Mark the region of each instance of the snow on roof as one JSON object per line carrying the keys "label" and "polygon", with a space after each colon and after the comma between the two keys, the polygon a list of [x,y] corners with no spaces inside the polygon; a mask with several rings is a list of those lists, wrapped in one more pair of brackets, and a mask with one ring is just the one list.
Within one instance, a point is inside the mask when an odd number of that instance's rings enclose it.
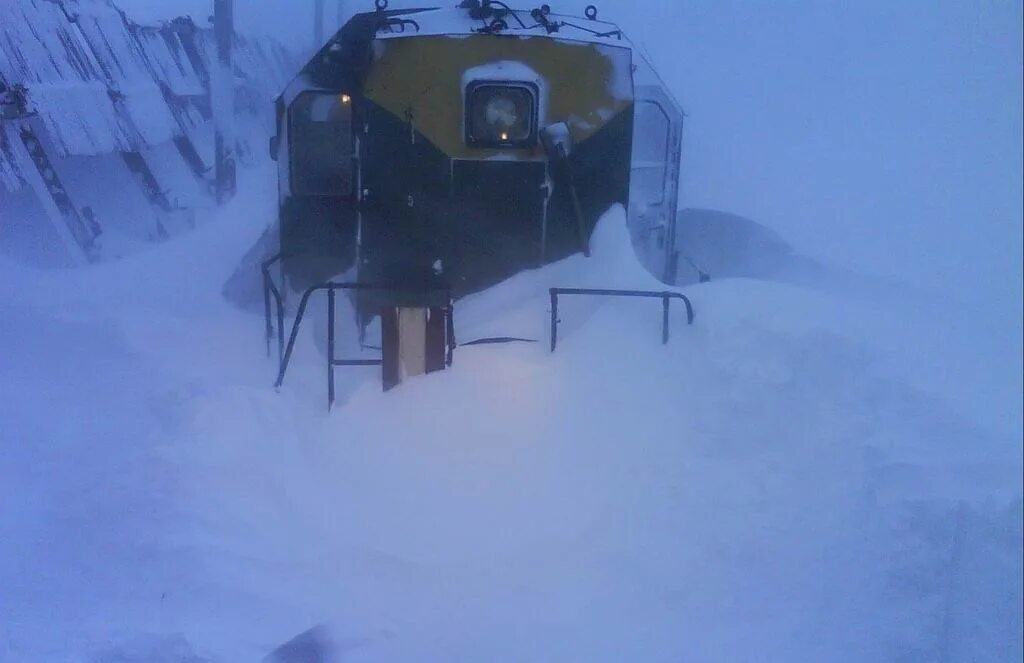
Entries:
{"label": "snow on roof", "polygon": [[164,84],[174,95],[181,96],[203,95],[205,89],[204,85],[207,75],[205,69],[197,71],[190,60],[183,41],[185,37],[169,26],[163,26],[159,28],[141,27],[136,30],[136,35],[149,62],[153,75]]}
{"label": "snow on roof", "polygon": [[266,38],[252,39],[236,35],[233,55],[236,81],[241,80],[246,86],[259,90],[262,96],[269,100],[276,97],[295,73],[295,63],[290,54],[277,42]]}
{"label": "snow on roof", "polygon": [[143,57],[121,13],[107,0],[92,0],[68,3],[63,8],[55,3],[14,0],[0,8],[0,73],[8,84],[19,83],[27,87],[29,110],[38,113],[62,156],[95,154],[149,142],[169,139],[173,133],[173,118],[147,68]]}
{"label": "snow on roof", "polygon": [[[615,23],[562,14],[547,14],[548,21],[562,25],[557,32],[550,33],[532,17],[530,10],[513,10],[512,15],[503,18],[508,27],[498,34],[531,37],[549,37],[564,40],[597,43],[626,48],[632,47]],[[418,29],[411,24],[394,24],[390,29],[378,32],[377,39],[386,39],[416,36],[481,34],[490,21],[473,19],[468,10],[459,8],[425,9],[409,15],[400,15],[395,17],[414,22]]]}
{"label": "snow on roof", "polygon": [[10,128],[4,124],[0,124],[0,185],[11,191],[15,191],[21,187],[23,180],[16,158],[14,157],[12,145],[13,137],[9,136]]}
{"label": "snow on roof", "polygon": [[65,85],[56,84],[35,86],[29,89],[30,106],[39,116],[62,156],[73,155],[92,155],[130,148],[131,142],[128,133],[128,128],[118,116],[106,86],[99,81],[84,81]]}
{"label": "snow on roof", "polygon": [[22,81],[40,83],[83,79],[96,76],[98,65],[88,48],[56,3],[44,2],[37,3],[26,0],[10,0],[0,4],[0,73],[8,84]]}
{"label": "snow on roof", "polygon": [[[62,3],[33,0],[5,0],[0,3],[0,78],[7,86],[22,85],[26,90],[27,111],[37,114],[50,135],[58,156],[99,154],[121,150],[136,150],[161,143],[192,130],[203,122],[208,110],[205,98],[214,53],[212,29],[200,29],[189,19],[179,19],[157,26],[142,26],[132,22],[111,0],[66,0]],[[267,107],[291,74],[292,62],[286,50],[268,38],[250,40],[236,35],[234,52],[236,80],[246,87],[248,99],[265,99]],[[16,189],[18,170],[7,150],[0,150],[0,185]]]}

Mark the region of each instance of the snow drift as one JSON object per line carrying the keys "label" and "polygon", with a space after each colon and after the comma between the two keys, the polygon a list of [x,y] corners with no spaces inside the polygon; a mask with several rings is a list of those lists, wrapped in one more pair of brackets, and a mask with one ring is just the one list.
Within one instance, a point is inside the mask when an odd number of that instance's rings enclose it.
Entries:
{"label": "snow drift", "polygon": [[[4,510],[0,523],[0,660],[193,661],[257,660],[308,630],[342,660],[672,660],[1009,660],[1020,655],[1021,458],[1011,397],[975,404],[955,388],[918,370],[913,354],[943,351],[949,366],[982,355],[965,341],[975,330],[955,328],[935,336],[930,311],[898,310],[793,287],[739,279],[688,288],[698,312],[693,328],[675,310],[672,340],[662,346],[658,302],[566,298],[557,353],[543,343],[459,348],[453,367],[382,394],[375,368],[340,372],[345,403],[328,416],[323,405],[323,366],[310,329],[305,331],[282,392],[269,389],[275,367],[263,357],[260,320],[224,302],[218,289],[269,217],[273,196],[248,183],[252,196],[225,209],[223,217],[146,255],[75,272],[77,278],[0,262],[1,342],[19,350],[0,359],[0,416],[9,450],[0,472]],[[548,286],[652,287],[652,280],[632,258],[621,209],[611,211],[599,226],[591,260],[577,256],[457,302],[456,332],[461,339],[498,334],[544,338]],[[962,374],[974,392],[998,384],[990,377]]]}

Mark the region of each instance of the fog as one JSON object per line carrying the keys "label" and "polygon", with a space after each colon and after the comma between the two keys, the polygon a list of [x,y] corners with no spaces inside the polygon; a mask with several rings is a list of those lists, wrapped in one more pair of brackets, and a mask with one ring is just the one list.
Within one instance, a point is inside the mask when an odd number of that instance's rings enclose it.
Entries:
{"label": "fog", "polygon": [[[266,157],[272,81],[285,80],[293,66],[238,58],[244,98],[268,113],[238,113],[238,195],[217,206],[205,188],[187,227],[90,265],[41,268],[0,257],[0,661],[287,661],[282,643],[331,648],[339,660],[1021,661],[1022,641],[1022,5],[1019,2],[599,1],[599,18],[617,22],[648,55],[686,113],[680,207],[726,210],[766,225],[793,246],[813,274],[842,276],[794,283],[783,279],[717,278],[705,283],[666,287],[637,262],[625,208],[614,204],[597,222],[588,258],[578,253],[456,300],[453,364],[382,392],[380,369],[325,365],[328,320],[338,322],[337,356],[380,359],[383,333],[374,325],[358,340],[349,298],[285,295],[290,368],[274,358],[257,266],[272,248],[280,205],[277,164]],[[147,74],[117,95],[118,77],[26,79],[37,110],[0,123],[1,148],[50,111],[69,127],[100,101],[149,96],[156,101],[133,110],[141,120],[169,100]],[[74,195],[92,194],[141,228],[122,145],[65,155],[52,145],[53,161]],[[238,30],[274,37],[303,58],[314,48],[312,0],[235,0]],[[170,141],[181,126],[167,115],[164,140],[137,146],[157,185],[212,184]],[[212,13],[212,0],[116,0],[132,17],[147,22]],[[566,297],[554,307],[550,287],[676,289],[671,310],[647,299]],[[104,4],[120,52],[143,59],[152,51]],[[22,1],[54,26],[74,20],[51,4]],[[36,200],[30,186],[0,200],[5,223],[22,209],[3,201]],[[179,81],[180,99],[199,108],[204,83]],[[555,12],[581,13],[587,3],[553,1]],[[338,392],[333,411],[325,407],[325,372]],[[345,11],[371,10],[373,2],[346,0]],[[327,0],[327,27],[337,27],[337,4]],[[64,32],[50,31],[50,45],[62,53]]]}
{"label": "fog", "polygon": [[[950,314],[976,319],[988,338],[975,341],[1005,358],[1000,382],[1019,392],[1022,349],[1024,217],[1022,7],[1020,2],[786,2],[617,0],[598,3],[601,18],[616,22],[644,49],[686,111],[679,206],[716,209],[741,214],[774,229],[798,251],[834,268],[880,279],[874,297],[897,293],[901,308],[916,308],[923,298],[948,300]],[[241,29],[275,34],[299,51],[312,45],[312,1],[288,2],[236,2]],[[554,2],[554,10],[580,14],[586,2]],[[167,5],[149,0],[125,0],[148,5],[148,12],[168,13]],[[368,10],[373,3],[348,1],[344,11]],[[330,28],[338,6],[327,0],[325,23]],[[423,3],[394,1],[390,7],[417,6]]]}
{"label": "fog", "polygon": [[[642,44],[688,114],[684,145],[681,205],[720,209],[746,215],[779,231],[801,251],[841,266],[976,301],[982,296],[1008,325],[1021,316],[1022,208],[1022,5],[1016,2],[781,2],[643,1],[598,3],[601,18],[619,23],[632,39]],[[274,34],[296,50],[312,46],[312,1],[238,0],[235,9],[240,29]],[[124,0],[123,6],[149,19],[172,14],[172,3],[161,0]],[[210,14],[211,1],[183,0],[173,5],[198,17]],[[580,14],[586,2],[553,2],[553,10]],[[373,3],[345,1],[346,13],[371,9]],[[327,0],[325,25],[332,26],[338,6]],[[391,8],[432,4],[392,1]]]}

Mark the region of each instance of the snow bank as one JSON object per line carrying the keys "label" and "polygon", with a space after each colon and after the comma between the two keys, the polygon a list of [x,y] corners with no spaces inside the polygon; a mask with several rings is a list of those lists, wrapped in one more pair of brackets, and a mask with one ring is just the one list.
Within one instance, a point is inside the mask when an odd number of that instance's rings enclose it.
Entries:
{"label": "snow bank", "polygon": [[[681,307],[673,309],[671,342],[661,346],[658,302],[566,297],[557,353],[543,343],[548,286],[659,287],[633,260],[621,208],[608,213],[595,232],[592,259],[577,257],[517,277],[457,303],[459,340],[498,333],[538,338],[539,343],[459,347],[452,370],[415,379],[383,394],[373,368],[340,372],[341,408],[325,413],[323,361],[306,329],[281,393],[269,389],[275,367],[262,358],[261,321],[220,300],[219,287],[262,228],[252,220],[271,212],[274,195],[254,186],[220,219],[141,257],[82,270],[77,281],[0,262],[1,343],[20,350],[0,358],[0,421],[14,443],[0,469],[0,587],[0,658],[13,660],[174,661],[255,661],[310,628],[345,661],[500,660],[517,661],[1014,660],[1021,655],[1021,466],[1018,428],[987,427],[939,390],[910,385],[869,320],[904,314],[789,286],[738,279],[686,289],[697,309],[696,324],[687,328]],[[943,339],[946,356],[979,354],[971,332]],[[930,323],[898,317],[921,344],[929,344]]]}

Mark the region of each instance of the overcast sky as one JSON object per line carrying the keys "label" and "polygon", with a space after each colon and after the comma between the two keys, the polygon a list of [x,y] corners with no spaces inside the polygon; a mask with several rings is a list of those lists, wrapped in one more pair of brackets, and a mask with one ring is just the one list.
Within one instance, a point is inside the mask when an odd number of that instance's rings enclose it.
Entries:
{"label": "overcast sky", "polygon": [[[994,288],[1011,311],[1020,311],[1022,224],[1022,11],[1020,1],[863,1],[616,0],[597,3],[603,18],[620,23],[633,39],[644,44],[689,115],[685,136],[682,205],[720,208],[748,215],[775,228],[804,251],[851,267],[949,289],[966,298],[980,287]],[[295,48],[311,45],[312,0],[235,0],[240,30],[274,33]],[[203,17],[211,10],[212,0],[121,0],[122,6],[146,19],[187,11]],[[581,12],[586,2],[552,2],[555,11]],[[346,1],[349,11],[372,7],[370,0]],[[392,7],[430,3],[393,0]],[[327,0],[329,20],[338,5]]]}
{"label": "overcast sky", "polygon": [[[235,0],[236,20],[240,30],[251,32],[255,31],[277,35],[284,41],[293,45],[300,42],[312,43],[313,27],[313,0]],[[183,14],[189,14],[202,21],[213,13],[213,0],[114,0],[118,5],[143,21],[151,21]],[[361,0],[357,2],[346,0],[346,7],[351,7],[351,11],[372,9],[373,1]],[[338,4],[335,0],[325,0],[325,5],[332,9],[324,13],[329,20],[336,16]],[[393,6],[402,6],[398,1]]]}

